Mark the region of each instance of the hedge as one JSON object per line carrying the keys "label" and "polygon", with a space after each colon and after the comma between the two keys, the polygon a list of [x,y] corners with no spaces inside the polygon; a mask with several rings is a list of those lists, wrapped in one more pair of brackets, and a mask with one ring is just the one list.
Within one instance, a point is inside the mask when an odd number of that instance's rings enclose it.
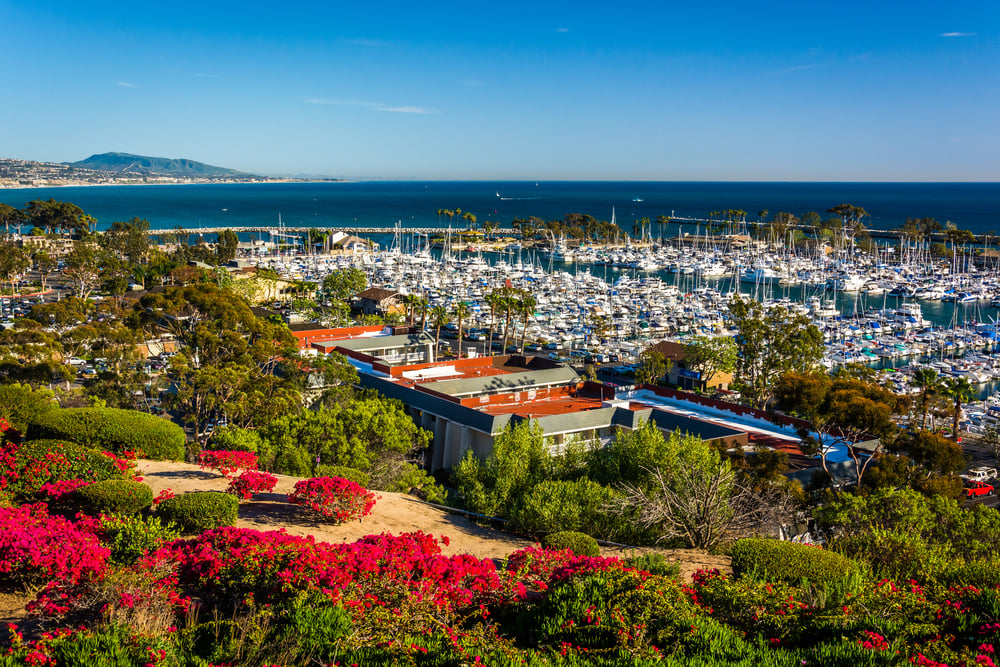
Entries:
{"label": "hedge", "polygon": [[571,549],[575,555],[581,555],[595,557],[600,556],[600,549],[598,543],[594,538],[587,534],[573,531],[561,531],[547,535],[542,541],[542,545],[547,549],[556,550]]}
{"label": "hedge", "polygon": [[71,500],[79,505],[82,511],[93,516],[104,514],[133,515],[138,513],[152,505],[153,495],[152,489],[148,485],[141,482],[125,480],[103,480],[76,489],[72,494]]}
{"label": "hedge", "polygon": [[166,522],[173,522],[185,533],[193,534],[216,528],[234,525],[237,518],[239,503],[235,495],[216,492],[193,492],[163,500],[157,507],[157,514]]}
{"label": "hedge", "polygon": [[180,460],[184,458],[185,433],[181,427],[161,417],[136,411],[108,408],[68,408],[53,410],[41,416],[29,428],[28,439],[52,438],[65,439],[87,446],[104,449],[119,454],[129,451],[136,452],[147,458],[159,460]]}
{"label": "hedge", "polygon": [[750,575],[757,579],[798,583],[804,578],[813,583],[834,583],[857,571],[858,567],[852,560],[840,554],[815,546],[771,539],[749,538],[736,541],[732,549],[732,569],[737,576]]}

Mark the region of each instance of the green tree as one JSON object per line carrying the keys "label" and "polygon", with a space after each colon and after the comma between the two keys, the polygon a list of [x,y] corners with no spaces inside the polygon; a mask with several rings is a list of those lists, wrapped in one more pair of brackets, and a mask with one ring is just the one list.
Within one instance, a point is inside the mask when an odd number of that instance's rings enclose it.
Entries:
{"label": "green tree", "polygon": [[944,394],[953,401],[952,439],[957,442],[959,437],[959,423],[962,411],[962,403],[971,399],[975,393],[975,387],[971,384],[967,378],[959,377],[949,379],[945,383],[943,389]]}
{"label": "green tree", "polygon": [[668,374],[670,370],[671,363],[662,353],[651,347],[643,351],[640,359],[640,363],[636,371],[636,380],[641,383],[652,384],[656,384]]}
{"label": "green tree", "polygon": [[367,278],[362,270],[352,267],[332,272],[324,278],[322,285],[322,292],[328,299],[346,302],[355,294],[367,288]]}
{"label": "green tree", "polygon": [[937,371],[931,368],[921,368],[914,373],[913,384],[920,389],[920,397],[919,402],[921,414],[921,423],[920,428],[924,429],[931,399],[941,391],[941,384],[939,380]]}
{"label": "green tree", "polygon": [[528,324],[529,319],[534,315],[537,304],[537,300],[534,295],[524,291],[516,303],[516,310],[521,313],[522,323],[521,348],[521,354],[524,354],[525,348]]}
{"label": "green tree", "polygon": [[510,516],[518,512],[528,492],[546,478],[550,458],[544,444],[543,434],[537,423],[524,420],[509,426],[495,440],[490,454],[484,459],[477,458],[470,450],[452,471],[456,487],[467,507],[474,511],[489,516]]}
{"label": "green tree", "polygon": [[461,352],[463,336],[463,320],[469,317],[471,310],[469,304],[463,301],[460,301],[455,304],[453,312],[458,326],[458,359],[462,356]]}
{"label": "green tree", "polygon": [[93,245],[84,241],[77,241],[67,256],[64,274],[69,280],[75,291],[75,295],[83,299],[88,298],[100,282],[100,276],[97,251]]}
{"label": "green tree", "polygon": [[734,383],[744,396],[757,408],[764,409],[772,396],[775,380],[788,371],[807,371],[816,368],[824,352],[822,332],[804,315],[797,314],[781,306],[766,308],[760,303],[737,295],[732,298],[729,305],[730,321],[740,330],[736,340],[738,352]]}
{"label": "green tree", "polygon": [[57,260],[50,255],[46,250],[39,250],[32,255],[32,260],[35,269],[39,274],[42,292],[46,290],[48,277],[57,271],[58,265]]}
{"label": "green tree", "polygon": [[0,285],[4,282],[10,284],[11,294],[17,294],[17,283],[30,266],[30,259],[26,252],[12,241],[0,243]]}
{"label": "green tree", "polygon": [[703,382],[709,382],[718,373],[733,373],[738,360],[738,353],[736,341],[732,338],[727,336],[714,336],[696,335],[685,343],[683,350],[684,365],[690,370],[697,373]]}
{"label": "green tree", "polygon": [[219,265],[224,265],[235,259],[239,244],[239,238],[233,230],[226,228],[219,233],[216,245],[216,249],[217,261]]}

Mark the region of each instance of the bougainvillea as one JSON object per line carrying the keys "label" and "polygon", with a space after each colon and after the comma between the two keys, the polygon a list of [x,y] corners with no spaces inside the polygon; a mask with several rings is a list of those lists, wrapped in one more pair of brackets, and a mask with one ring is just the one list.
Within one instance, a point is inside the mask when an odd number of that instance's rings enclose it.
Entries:
{"label": "bougainvillea", "polygon": [[250,471],[257,470],[259,466],[256,454],[248,451],[232,450],[205,450],[198,455],[198,463],[204,469],[212,469],[227,477],[234,474],[239,470]]}
{"label": "bougainvillea", "polygon": [[49,516],[44,502],[15,508],[0,508],[0,581],[16,586],[29,587],[45,585],[34,607],[49,613],[61,613],[67,610],[73,587],[99,576],[103,571],[110,553],[93,534],[79,529],[71,522],[61,517]]}
{"label": "bougainvillea", "polygon": [[226,492],[237,495],[241,500],[250,500],[254,494],[273,491],[278,479],[273,475],[269,473],[256,471],[245,471],[231,480]]}
{"label": "bougainvillea", "polygon": [[40,488],[39,495],[48,501],[57,501],[62,499],[77,489],[92,484],[90,480],[74,479],[69,479],[45,484]]}
{"label": "bougainvillea", "polygon": [[293,493],[288,496],[289,503],[305,506],[338,523],[354,519],[359,519],[370,514],[376,502],[375,495],[354,482],[339,477],[317,477],[296,482]]}

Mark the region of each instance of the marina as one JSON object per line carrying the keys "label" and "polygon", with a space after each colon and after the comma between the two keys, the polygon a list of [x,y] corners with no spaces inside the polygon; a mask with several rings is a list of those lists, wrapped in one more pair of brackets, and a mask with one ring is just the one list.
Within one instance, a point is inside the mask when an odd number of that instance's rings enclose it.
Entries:
{"label": "marina", "polygon": [[[808,249],[790,249],[750,240],[721,237],[698,241],[686,236],[643,244],[612,246],[573,245],[559,239],[535,248],[517,241],[494,253],[467,246],[430,249],[426,235],[398,231],[383,238],[378,250],[340,254],[306,254],[301,248],[257,247],[254,262],[290,280],[320,281],[330,272],[350,266],[364,270],[369,285],[425,298],[429,309],[439,305],[451,311],[461,301],[471,310],[462,327],[485,340],[491,330],[494,347],[524,338],[531,350],[561,361],[580,363],[587,357],[636,363],[645,347],[661,340],[686,341],[695,336],[737,336],[728,319],[728,303],[736,293],[804,315],[822,331],[826,348],[823,365],[831,369],[855,363],[889,371],[885,378],[898,392],[913,393],[912,376],[919,368],[933,368],[940,377],[963,377],[977,387],[980,401],[1000,385],[1000,359],[997,328],[1000,302],[1000,275],[996,266],[977,260],[973,252],[955,249],[950,258],[932,258],[923,247],[888,245],[872,256],[821,246]],[[503,314],[492,313],[486,299],[489,292],[509,286],[533,297],[536,305],[529,316],[512,318],[511,331],[502,331]]]}

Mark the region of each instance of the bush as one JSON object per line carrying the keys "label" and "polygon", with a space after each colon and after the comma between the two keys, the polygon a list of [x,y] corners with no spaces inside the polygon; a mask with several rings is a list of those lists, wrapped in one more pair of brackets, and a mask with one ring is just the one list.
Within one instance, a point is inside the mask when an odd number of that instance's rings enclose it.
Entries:
{"label": "bush", "polygon": [[354,519],[359,519],[370,514],[375,502],[374,494],[357,484],[346,479],[334,477],[318,477],[296,482],[294,492],[287,497],[290,503],[305,506],[338,523]]}
{"label": "bush", "polygon": [[106,408],[68,408],[52,410],[42,415],[29,429],[29,439],[51,438],[68,440],[88,447],[104,449],[122,455],[128,452],[136,452],[145,457],[158,460],[180,460],[184,458],[185,435],[181,427],[163,418],[136,411]]}
{"label": "bush", "polygon": [[252,452],[240,450],[206,450],[199,453],[198,462],[201,467],[215,470],[223,475],[228,476],[240,470],[249,471],[254,471],[258,469],[258,456]]}
{"label": "bush", "polygon": [[95,516],[107,514],[134,515],[151,506],[153,499],[153,493],[150,487],[144,483],[127,480],[103,480],[77,488],[71,495],[71,501],[79,505],[80,509],[86,513]]}
{"label": "bush", "polygon": [[357,469],[344,466],[338,466],[321,464],[316,466],[314,474],[318,477],[337,477],[348,480],[363,487],[368,488],[370,481],[370,475],[363,471]]}
{"label": "bush", "polygon": [[834,583],[857,571],[857,565],[841,554],[814,546],[770,539],[739,539],[732,548],[732,566],[734,573],[738,576],[749,574],[760,580],[797,583],[803,578],[813,583]]}
{"label": "bush", "polygon": [[563,531],[575,531],[598,535],[604,538],[610,537],[614,524],[621,521],[611,521],[603,509],[615,495],[612,490],[588,479],[584,478],[572,481],[547,480],[536,485],[522,500],[522,505],[514,514],[512,518],[516,528],[531,533],[551,533]]}
{"label": "bush", "polygon": [[38,440],[15,445],[6,441],[0,454],[3,464],[0,468],[0,488],[10,499],[20,502],[34,500],[45,486],[69,480],[80,480],[91,482],[112,479],[132,479],[131,462],[108,453],[59,440]]}
{"label": "bush", "polygon": [[53,398],[53,392],[43,389],[34,390],[27,384],[14,384],[0,385],[0,418],[8,422],[10,427],[21,433],[26,432],[31,424],[43,415],[57,406]]}
{"label": "bush", "polygon": [[265,472],[251,471],[245,471],[235,478],[231,480],[226,492],[232,494],[243,500],[250,500],[255,493],[269,492],[273,490],[277,482],[277,478],[275,476]]}
{"label": "bush", "polygon": [[589,535],[583,533],[572,531],[562,531],[547,535],[542,541],[542,545],[547,549],[556,550],[570,549],[574,554],[595,557],[600,556],[600,549],[596,540]]}
{"label": "bush", "polygon": [[193,492],[163,500],[157,507],[157,513],[164,521],[173,522],[185,533],[199,533],[216,528],[235,525],[239,504],[236,497],[229,494],[213,492]]}
{"label": "bush", "polygon": [[640,555],[630,557],[623,560],[623,565],[628,568],[644,571],[653,575],[669,577],[677,577],[680,572],[679,564],[667,560],[663,554],[650,552]]}
{"label": "bush", "polygon": [[111,548],[110,561],[119,564],[128,565],[136,563],[145,552],[155,550],[164,542],[174,540],[180,536],[180,532],[171,521],[164,525],[158,517],[120,516],[101,516],[102,542]]}
{"label": "bush", "polygon": [[211,449],[216,450],[240,451],[257,452],[261,444],[261,438],[256,430],[229,426],[225,426],[214,430],[210,443]]}

